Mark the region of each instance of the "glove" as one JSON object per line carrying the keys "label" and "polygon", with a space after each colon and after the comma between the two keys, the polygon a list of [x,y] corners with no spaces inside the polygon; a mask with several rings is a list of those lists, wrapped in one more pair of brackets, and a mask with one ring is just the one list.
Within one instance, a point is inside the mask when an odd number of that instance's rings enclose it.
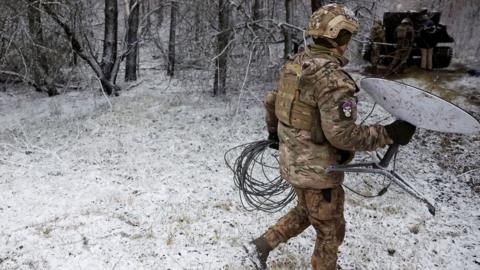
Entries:
{"label": "glove", "polygon": [[268,140],[272,143],[268,146],[271,148],[277,150],[279,149],[279,140],[278,135],[275,131],[275,133],[269,133]]}
{"label": "glove", "polygon": [[401,120],[397,120],[392,123],[388,125],[384,126],[389,136],[394,142],[395,143],[401,145],[406,145],[411,141],[412,137],[415,132],[416,128],[415,126],[407,122]]}

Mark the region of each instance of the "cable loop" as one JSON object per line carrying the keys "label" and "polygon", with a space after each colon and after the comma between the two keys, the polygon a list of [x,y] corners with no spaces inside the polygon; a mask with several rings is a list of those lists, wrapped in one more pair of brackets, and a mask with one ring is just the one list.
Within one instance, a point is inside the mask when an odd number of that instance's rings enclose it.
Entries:
{"label": "cable loop", "polygon": [[[225,154],[224,158],[227,166],[234,174],[234,185],[238,188],[242,205],[247,211],[259,210],[270,213],[274,213],[280,211],[295,199],[296,195],[292,186],[279,175],[278,159],[276,155],[268,155],[270,147],[274,142],[266,140],[262,140],[237,146],[228,150]],[[234,161],[232,165],[228,162],[228,156],[237,150],[241,150],[240,154]]]}

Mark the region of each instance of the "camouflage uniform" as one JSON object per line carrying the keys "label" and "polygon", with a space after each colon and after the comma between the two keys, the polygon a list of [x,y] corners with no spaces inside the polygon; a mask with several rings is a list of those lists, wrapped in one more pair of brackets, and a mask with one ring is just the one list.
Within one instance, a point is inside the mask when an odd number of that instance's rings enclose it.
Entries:
{"label": "camouflage uniform", "polygon": [[312,260],[312,269],[336,270],[337,251],[343,240],[345,232],[344,208],[343,173],[326,173],[326,168],[331,165],[349,163],[353,157],[355,151],[368,151],[394,143],[383,126],[359,126],[355,124],[357,116],[356,97],[357,88],[351,77],[341,69],[349,61],[333,52],[339,49],[345,49],[352,34],[358,30],[358,23],[352,11],[342,5],[329,4],[316,11],[310,18],[306,33],[314,39],[315,44],[307,47],[305,51],[296,55],[284,65],[276,90],[269,93],[266,98],[266,116],[267,126],[270,133],[278,133],[279,140],[280,164],[281,175],[294,187],[298,200],[297,205],[261,236],[254,240],[258,256],[264,265],[270,251],[280,244],[297,235],[312,225],[316,231],[317,237]]}
{"label": "camouflage uniform", "polygon": [[373,66],[376,68],[380,60],[381,53],[381,49],[382,45],[377,43],[384,43],[386,42],[385,37],[385,30],[381,22],[377,21],[373,26],[371,34],[370,39],[372,43],[371,53],[370,60]]}
{"label": "camouflage uniform", "polygon": [[[280,142],[280,165],[282,177],[294,186],[298,199],[297,206],[283,217],[263,235],[272,249],[303,231],[311,225],[316,229],[317,237],[312,262],[313,269],[322,269],[331,270],[336,269],[337,251],[345,235],[344,204],[344,192],[341,186],[343,179],[343,173],[326,174],[325,169],[331,165],[348,163],[353,157],[355,151],[369,151],[393,143],[383,126],[359,126],[355,124],[357,116],[356,99],[354,95],[357,91],[355,83],[341,67],[347,63],[346,59],[318,45],[311,45],[308,50],[297,55],[284,66],[280,77],[278,89],[269,93],[266,98],[267,124],[269,131],[278,131]],[[284,118],[277,108],[283,106],[281,101],[289,87],[298,87],[296,101],[311,106],[311,125],[318,128],[300,129],[278,120]],[[302,117],[295,108],[300,105],[293,104],[293,112],[289,112],[290,118]],[[301,120],[291,119],[290,124],[301,125]],[[293,75],[297,78],[295,84]]]}
{"label": "camouflage uniform", "polygon": [[401,72],[407,62],[411,52],[413,44],[414,38],[414,30],[412,25],[408,23],[401,23],[396,29],[396,33],[397,45],[396,49],[395,54],[389,68],[391,74],[392,73]]}

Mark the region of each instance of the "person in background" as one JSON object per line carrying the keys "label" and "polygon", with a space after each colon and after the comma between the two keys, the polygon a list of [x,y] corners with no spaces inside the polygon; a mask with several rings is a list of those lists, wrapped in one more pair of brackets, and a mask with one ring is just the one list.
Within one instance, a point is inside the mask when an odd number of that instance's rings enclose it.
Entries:
{"label": "person in background", "polygon": [[384,43],[386,42],[385,37],[385,29],[380,20],[375,20],[370,36],[370,40],[372,45],[371,50],[370,61],[374,69],[377,69],[377,67],[381,59],[381,52],[382,44],[378,44],[380,43]]}
{"label": "person in background", "polygon": [[390,64],[388,74],[398,73],[403,71],[406,67],[406,65],[412,49],[414,40],[414,31],[413,24],[410,18],[407,17],[402,20],[400,25],[396,28],[395,32],[396,36],[396,50],[392,61]]}
{"label": "person in background", "polygon": [[417,44],[420,49],[421,53],[421,69],[433,70],[433,51],[436,44],[436,40],[435,36],[437,31],[436,26],[432,19],[426,13],[422,18],[419,33],[419,37],[417,40]]}

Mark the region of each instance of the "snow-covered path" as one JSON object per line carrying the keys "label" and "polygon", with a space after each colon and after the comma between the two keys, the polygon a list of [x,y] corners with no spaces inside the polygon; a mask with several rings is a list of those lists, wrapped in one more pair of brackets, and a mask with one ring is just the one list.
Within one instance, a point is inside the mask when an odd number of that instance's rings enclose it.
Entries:
{"label": "snow-covered path", "polygon": [[[16,97],[0,91],[0,269],[241,269],[242,244],[257,236],[281,216],[243,210],[232,181],[232,176],[224,164],[223,155],[230,147],[265,137],[261,103],[247,95],[235,117],[237,100],[227,101],[211,98],[207,93],[190,89],[180,84],[168,87],[160,74],[150,74],[142,83],[112,100],[112,109],[103,97],[89,92],[73,92],[52,98],[39,97],[35,94],[20,94]],[[400,172],[415,175],[418,188],[437,202],[437,217],[430,217],[424,206],[393,187],[384,197],[368,201],[348,192],[346,212],[348,230],[346,241],[341,248],[340,265],[345,269],[480,269],[480,195],[472,190],[468,182],[477,181],[480,173],[469,171],[478,168],[480,137],[446,136],[420,130],[412,144],[402,150]],[[310,229],[272,253],[269,263],[271,269],[308,269],[315,233]],[[362,182],[371,179],[366,176],[349,176],[346,181],[348,185],[367,190]],[[361,103],[363,114],[372,106],[364,96]],[[462,166],[466,173],[459,176],[454,166]]]}

